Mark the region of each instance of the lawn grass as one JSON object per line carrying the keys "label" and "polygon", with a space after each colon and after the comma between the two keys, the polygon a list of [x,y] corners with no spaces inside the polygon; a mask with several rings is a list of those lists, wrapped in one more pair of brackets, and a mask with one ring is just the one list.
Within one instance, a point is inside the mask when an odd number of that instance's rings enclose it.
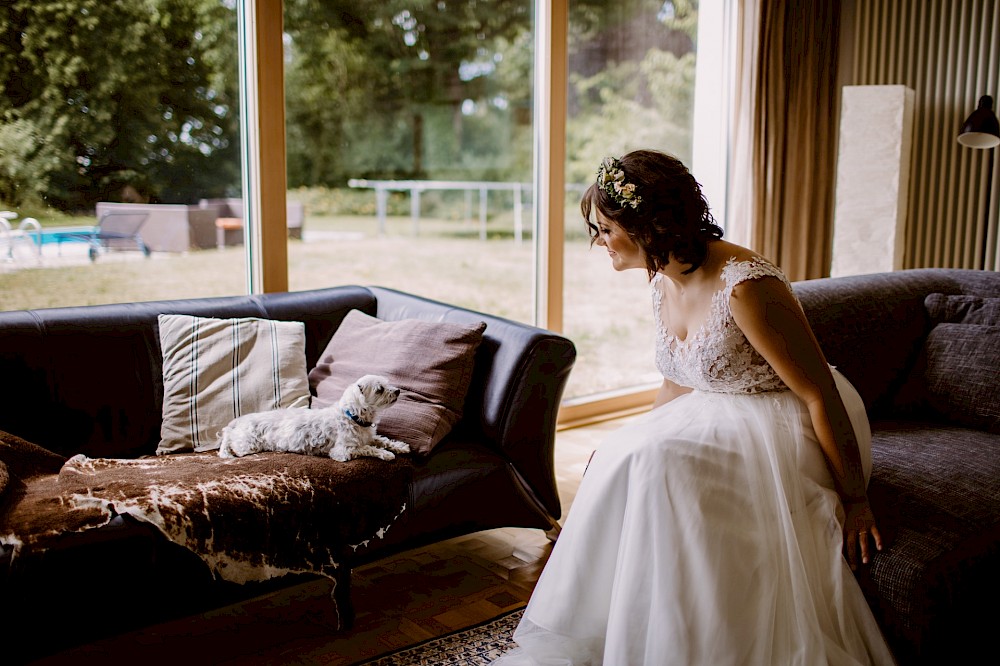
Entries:
{"label": "lawn grass", "polygon": [[[294,291],[350,284],[384,286],[523,322],[533,322],[533,243],[528,233],[520,243],[515,241],[511,222],[501,215],[489,222],[487,240],[480,240],[478,221],[421,219],[417,236],[409,217],[389,217],[384,237],[379,235],[373,216],[311,216],[306,219],[305,239],[288,241],[289,289]],[[246,292],[245,249],[241,246],[173,254],[154,252],[148,259],[130,251],[102,254],[93,264],[84,257],[43,258],[40,267],[23,258],[0,265],[0,311],[124,302],[235,295]],[[654,381],[651,309],[643,271],[614,272],[603,248],[590,248],[583,234],[573,234],[565,246],[564,333],[576,343],[578,356],[565,397],[577,397]],[[63,220],[63,224],[87,224],[86,219]]]}

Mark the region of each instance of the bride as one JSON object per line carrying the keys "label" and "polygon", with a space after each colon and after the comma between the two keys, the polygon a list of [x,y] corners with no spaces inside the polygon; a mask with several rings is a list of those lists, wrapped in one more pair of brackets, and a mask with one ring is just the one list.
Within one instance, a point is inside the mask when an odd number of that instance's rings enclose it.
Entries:
{"label": "bride", "polygon": [[659,152],[643,150],[605,160],[580,205],[593,242],[607,249],[615,270],[642,269],[648,271],[656,331],[656,365],[665,378],[652,410],[620,429],[597,449],[584,476],[563,529],[513,637],[519,646],[496,660],[494,665],[553,664],[628,666],[892,664],[893,658],[852,573],[882,542],[865,490],[870,472],[870,430],[863,402],[845,377],[828,365],[784,274],[754,252],[723,240],[698,184],[679,160]]}

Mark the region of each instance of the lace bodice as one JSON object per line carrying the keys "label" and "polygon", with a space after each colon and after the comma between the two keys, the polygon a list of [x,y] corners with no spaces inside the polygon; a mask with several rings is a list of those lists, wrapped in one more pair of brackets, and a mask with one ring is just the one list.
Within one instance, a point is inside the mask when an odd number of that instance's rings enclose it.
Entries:
{"label": "lace bodice", "polygon": [[690,330],[686,338],[681,340],[669,331],[662,317],[661,308],[665,278],[657,272],[650,284],[657,331],[656,366],[663,376],[679,385],[707,392],[726,393],[754,393],[782,390],[787,388],[774,370],[749,342],[734,320],[730,307],[730,298],[734,287],[743,281],[770,276],[779,278],[791,289],[789,282],[779,268],[761,258],[739,261],[732,257],[724,266],[721,276],[725,286],[714,294],[708,317],[698,330]]}

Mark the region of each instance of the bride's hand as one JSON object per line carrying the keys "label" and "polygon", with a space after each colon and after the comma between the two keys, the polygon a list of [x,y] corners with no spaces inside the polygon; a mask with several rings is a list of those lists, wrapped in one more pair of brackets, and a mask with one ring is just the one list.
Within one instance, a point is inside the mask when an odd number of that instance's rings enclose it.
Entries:
{"label": "bride's hand", "polygon": [[859,500],[844,502],[844,508],[846,516],[844,526],[844,551],[851,569],[856,570],[858,562],[858,552],[860,549],[861,561],[866,564],[869,562],[870,546],[870,540],[873,541],[877,550],[882,550],[882,540],[867,498],[866,497]]}

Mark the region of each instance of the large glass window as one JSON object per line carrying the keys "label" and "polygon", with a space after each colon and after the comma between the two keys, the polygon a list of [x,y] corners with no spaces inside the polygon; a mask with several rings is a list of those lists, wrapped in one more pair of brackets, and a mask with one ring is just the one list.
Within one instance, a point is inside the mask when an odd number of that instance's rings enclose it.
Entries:
{"label": "large glass window", "polygon": [[71,2],[12,0],[0,12],[0,303],[1,310],[243,293],[245,289],[245,260],[240,249],[228,249],[241,233],[241,179],[238,101],[238,62],[235,0],[78,0]]}
{"label": "large glass window", "polygon": [[[529,322],[533,321],[537,231],[532,190],[548,176],[533,173],[535,146],[547,144],[534,136],[534,69],[553,65],[535,61],[534,2],[465,0],[284,0],[284,91],[276,90],[275,57],[258,63],[262,96],[272,100],[283,92],[287,174],[268,170],[268,154],[257,155],[269,192],[287,176],[288,288],[295,290],[346,284],[379,284]],[[72,2],[12,0],[0,20],[0,310],[243,293],[247,286],[240,156],[239,80],[236,0],[79,0]],[[705,18],[721,6],[717,0],[570,0],[569,14],[565,181],[566,231],[553,236],[565,289],[546,298],[580,353],[566,396],[577,401],[657,383],[646,279],[640,270],[615,274],[601,248],[591,248],[578,213],[579,198],[602,158],[638,147],[660,147],[689,163],[725,153],[718,114],[693,113],[696,42],[705,42]],[[273,233],[253,253],[273,269]],[[145,213],[139,233],[130,230],[136,209]],[[717,169],[707,190],[722,191]],[[705,78],[706,58],[698,58],[699,81]],[[712,97],[701,81],[699,98]],[[276,30],[265,38],[276,47]]]}
{"label": "large glass window", "polygon": [[601,159],[639,148],[663,149],[691,166],[698,4],[693,0],[629,0],[613,3],[583,0],[570,1],[567,118],[565,273],[565,332],[577,344],[578,358],[567,388],[567,398],[578,398],[660,382],[654,363],[653,325],[646,273],[640,269],[615,273],[603,248],[590,245],[579,210],[580,195],[593,181]]}
{"label": "large glass window", "polygon": [[331,0],[285,0],[287,156],[290,212],[300,207],[305,217],[301,239],[289,243],[289,282],[291,290],[351,283],[386,286],[524,321],[532,319],[532,148],[533,10],[531,1],[483,2],[475,0],[358,0],[348,3]]}

